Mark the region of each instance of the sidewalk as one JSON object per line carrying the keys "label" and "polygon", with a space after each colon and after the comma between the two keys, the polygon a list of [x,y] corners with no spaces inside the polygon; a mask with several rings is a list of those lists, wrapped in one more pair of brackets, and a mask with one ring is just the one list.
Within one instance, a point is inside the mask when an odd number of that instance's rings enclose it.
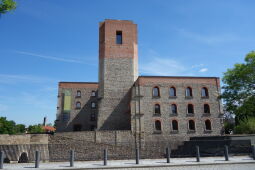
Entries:
{"label": "sidewalk", "polygon": [[[189,169],[193,169],[186,166],[198,167],[203,165],[206,169],[207,166],[216,165],[226,165],[230,164],[232,165],[249,164],[249,170],[251,166],[255,170],[255,160],[247,156],[236,156],[231,158],[230,156],[229,161],[225,161],[225,157],[201,157],[200,162],[196,162],[196,158],[171,158],[170,163],[166,163],[166,159],[144,159],[140,160],[140,165],[135,164],[135,160],[109,160],[107,166],[103,166],[103,161],[80,161],[74,162],[74,167],[70,167],[68,162],[56,162],[40,163],[40,169],[131,169],[135,168],[148,169],[148,168],[157,169],[160,167],[164,167],[168,169],[170,167],[185,167]],[[4,169],[34,169],[34,163],[18,163],[16,164],[4,164]]]}

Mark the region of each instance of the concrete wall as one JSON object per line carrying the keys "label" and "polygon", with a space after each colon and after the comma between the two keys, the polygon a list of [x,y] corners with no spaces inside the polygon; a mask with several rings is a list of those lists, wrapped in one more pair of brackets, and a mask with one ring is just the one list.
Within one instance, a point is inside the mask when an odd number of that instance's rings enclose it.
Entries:
{"label": "concrete wall", "polygon": [[22,153],[26,153],[28,157],[28,161],[34,161],[35,155],[35,151],[40,151],[41,155],[41,160],[44,161],[48,161],[49,159],[48,140],[48,135],[44,134],[29,134],[25,135],[0,135],[0,150],[4,152],[7,158],[12,162],[18,162],[19,159]]}

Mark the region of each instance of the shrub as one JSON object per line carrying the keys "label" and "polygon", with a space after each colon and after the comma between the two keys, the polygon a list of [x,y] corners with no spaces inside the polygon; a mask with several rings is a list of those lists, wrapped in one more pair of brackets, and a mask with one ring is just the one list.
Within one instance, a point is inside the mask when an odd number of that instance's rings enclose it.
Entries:
{"label": "shrub", "polygon": [[235,127],[234,130],[235,134],[255,134],[255,117],[250,117],[245,120],[243,121],[240,121],[240,124]]}
{"label": "shrub", "polygon": [[231,134],[231,132],[233,132],[235,124],[234,123],[226,122],[225,121],[224,126],[225,134]]}

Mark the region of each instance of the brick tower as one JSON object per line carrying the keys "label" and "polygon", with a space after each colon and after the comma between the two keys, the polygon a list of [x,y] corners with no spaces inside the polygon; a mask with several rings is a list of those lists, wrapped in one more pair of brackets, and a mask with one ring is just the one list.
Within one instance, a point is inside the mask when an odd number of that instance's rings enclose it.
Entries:
{"label": "brick tower", "polygon": [[131,88],[134,83],[138,77],[138,62],[137,39],[137,25],[131,21],[115,20],[106,20],[100,23],[99,34],[99,84],[98,97],[99,95],[97,130],[126,130],[131,129],[130,120],[131,119],[130,108]]}

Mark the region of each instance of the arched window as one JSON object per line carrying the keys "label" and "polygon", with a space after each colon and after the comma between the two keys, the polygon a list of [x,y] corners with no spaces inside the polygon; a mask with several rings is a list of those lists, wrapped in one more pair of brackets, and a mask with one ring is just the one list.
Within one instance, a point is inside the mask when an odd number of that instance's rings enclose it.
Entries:
{"label": "arched window", "polygon": [[204,97],[208,97],[209,96],[208,89],[205,87],[203,87],[201,91],[201,96]]}
{"label": "arched window", "polygon": [[160,105],[159,104],[155,104],[154,107],[154,113],[156,114],[160,114]]}
{"label": "arched window", "polygon": [[175,87],[171,87],[169,91],[169,96],[171,97],[175,97],[176,95],[176,91]]}
{"label": "arched window", "polygon": [[188,104],[187,109],[187,113],[190,114],[194,114],[194,108],[192,104]]}
{"label": "arched window", "polygon": [[81,103],[80,102],[76,102],[76,109],[80,109],[81,107]]}
{"label": "arched window", "polygon": [[96,108],[96,103],[95,102],[91,102],[91,108]]}
{"label": "arched window", "polygon": [[207,130],[211,130],[211,121],[210,120],[206,120],[205,123],[205,129]]}
{"label": "arched window", "polygon": [[28,157],[26,152],[23,152],[19,158],[18,163],[28,163]]}
{"label": "arched window", "polygon": [[172,130],[178,131],[178,124],[177,120],[172,120]]}
{"label": "arched window", "polygon": [[189,125],[188,123],[189,130],[195,130],[195,124],[194,120],[189,120]]}
{"label": "arched window", "polygon": [[192,97],[192,90],[189,86],[188,88],[187,86],[185,94],[187,98],[188,97]]}
{"label": "arched window", "polygon": [[76,97],[81,97],[81,91],[79,89],[76,94]]}
{"label": "arched window", "polygon": [[204,113],[210,113],[210,106],[208,104],[204,104]]}
{"label": "arched window", "polygon": [[73,127],[73,131],[81,131],[82,129],[82,125],[80,124],[74,124]]}
{"label": "arched window", "polygon": [[153,97],[159,97],[160,96],[160,92],[158,87],[154,87],[153,90],[152,95],[153,93]]}
{"label": "arched window", "polygon": [[91,113],[91,118],[90,116],[91,121],[95,121],[96,119],[95,113]]}
{"label": "arched window", "polygon": [[177,108],[176,104],[172,104],[171,107],[171,113],[173,114],[177,114]]}
{"label": "arched window", "polygon": [[161,131],[161,122],[158,120],[156,120],[155,123],[155,130],[157,131]]}
{"label": "arched window", "polygon": [[96,96],[96,92],[94,91],[92,91],[91,94],[92,97],[95,97]]}

